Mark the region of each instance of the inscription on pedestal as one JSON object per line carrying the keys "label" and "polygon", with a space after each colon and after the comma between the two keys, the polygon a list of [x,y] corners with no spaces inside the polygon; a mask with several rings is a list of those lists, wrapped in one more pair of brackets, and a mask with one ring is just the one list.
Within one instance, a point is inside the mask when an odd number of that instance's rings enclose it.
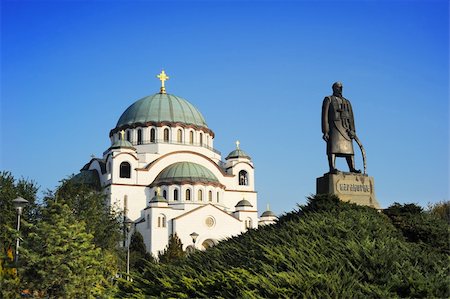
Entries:
{"label": "inscription on pedestal", "polygon": [[375,208],[379,208],[379,205],[375,197],[373,177],[361,174],[347,173],[341,173],[337,174],[325,174],[324,176],[317,179],[317,194],[329,193],[337,195],[341,200],[363,205],[367,205]]}

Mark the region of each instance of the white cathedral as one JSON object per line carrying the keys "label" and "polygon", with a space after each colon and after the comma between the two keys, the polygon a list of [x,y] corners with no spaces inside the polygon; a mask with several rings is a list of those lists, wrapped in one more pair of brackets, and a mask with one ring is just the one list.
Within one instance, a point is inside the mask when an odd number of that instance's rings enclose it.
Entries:
{"label": "white cathedral", "polygon": [[75,178],[80,179],[85,183],[94,184],[105,192],[110,206],[119,207],[135,224],[135,229],[142,234],[147,250],[155,256],[167,246],[170,235],[176,233],[183,244],[183,249],[205,249],[228,237],[234,236],[260,225],[271,224],[277,220],[276,216],[268,209],[258,218],[257,203],[257,194],[255,190],[254,167],[251,157],[239,148],[239,142],[236,143],[236,149],[229,153],[223,162],[220,152],[214,149],[214,132],[208,127],[202,114],[193,105],[183,98],[166,93],[164,82],[169,78],[163,70],[157,77],[161,80],[160,92],[137,100],[123,112],[114,128],[109,133],[111,145],[103,154],[103,158],[92,158]]}

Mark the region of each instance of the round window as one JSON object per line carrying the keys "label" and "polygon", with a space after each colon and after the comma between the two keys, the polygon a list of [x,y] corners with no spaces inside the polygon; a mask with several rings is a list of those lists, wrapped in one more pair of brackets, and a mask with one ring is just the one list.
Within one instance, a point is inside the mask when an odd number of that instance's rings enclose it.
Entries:
{"label": "round window", "polygon": [[205,219],[205,223],[207,227],[213,227],[215,225],[215,221],[213,217],[210,216]]}

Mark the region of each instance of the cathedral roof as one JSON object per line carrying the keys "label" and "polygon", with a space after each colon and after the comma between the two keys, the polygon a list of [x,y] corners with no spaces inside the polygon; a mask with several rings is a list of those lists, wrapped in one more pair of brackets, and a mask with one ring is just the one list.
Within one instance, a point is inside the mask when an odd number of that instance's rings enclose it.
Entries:
{"label": "cathedral roof", "polygon": [[253,207],[251,203],[247,200],[244,199],[240,201],[234,206],[237,207]]}
{"label": "cathedral roof", "polygon": [[206,122],[200,111],[196,109],[193,105],[183,98],[174,95],[163,93],[156,93],[156,94],[145,97],[137,101],[127,108],[118,121],[116,127],[117,128],[138,123],[144,124],[150,122],[156,123],[165,122],[189,124],[201,127],[207,128]]}
{"label": "cathedral roof", "polygon": [[110,148],[110,149],[123,148],[128,148],[135,149],[131,143],[129,141],[120,139],[115,142],[114,143]]}
{"label": "cathedral roof", "polygon": [[203,166],[195,163],[189,162],[178,162],[170,165],[160,172],[154,181],[150,186],[157,186],[169,184],[193,184],[197,183],[208,184],[214,184],[221,185],[216,177],[210,170]]}
{"label": "cathedral roof", "polygon": [[268,210],[266,210],[266,211],[262,213],[260,217],[277,217],[272,211]]}
{"label": "cathedral roof", "polygon": [[245,153],[245,152],[240,149],[236,149],[229,153],[227,157],[225,159],[227,160],[233,158],[246,158],[250,160],[251,158],[250,156]]}
{"label": "cathedral roof", "polygon": [[95,170],[83,170],[82,168],[81,172],[71,178],[70,181],[74,183],[74,184],[85,185],[96,190],[100,190],[101,188],[100,180],[98,172]]}

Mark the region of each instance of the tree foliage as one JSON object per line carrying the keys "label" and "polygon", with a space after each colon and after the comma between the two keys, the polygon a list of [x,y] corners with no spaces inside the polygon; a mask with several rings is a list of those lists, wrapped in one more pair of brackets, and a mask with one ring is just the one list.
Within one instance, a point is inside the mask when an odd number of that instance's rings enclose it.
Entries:
{"label": "tree foliage", "polygon": [[[17,271],[14,263],[15,241],[17,237],[16,224],[17,226],[17,213],[11,201],[19,197],[26,199],[30,203],[23,209],[22,218],[22,222],[36,223],[39,218],[39,207],[36,202],[36,195],[38,188],[35,182],[25,179],[15,179],[11,173],[7,171],[1,171],[0,174],[0,291],[0,297],[4,298],[13,297],[19,293],[19,289],[20,281],[17,275]],[[27,227],[21,227],[21,235],[27,235],[28,231]]]}
{"label": "tree foliage", "polygon": [[105,195],[101,192],[93,189],[85,185],[75,183],[70,180],[63,180],[60,186],[55,193],[49,193],[46,198],[46,202],[52,201],[62,202],[68,205],[73,212],[75,217],[80,220],[85,222],[86,226],[86,230],[94,236],[94,244],[102,249],[115,250],[118,243],[123,239],[122,228],[121,213],[108,206]]}
{"label": "tree foliage", "polygon": [[43,211],[42,220],[32,227],[30,233],[26,238],[23,257],[27,262],[23,264],[24,279],[28,288],[50,298],[77,298],[96,295],[97,285],[102,282],[102,267],[101,250],[92,244],[93,235],[86,232],[84,222],[80,221],[72,214],[72,210],[64,203],[50,203]]}
{"label": "tree foliage", "polygon": [[136,230],[131,236],[130,245],[130,265],[131,271],[141,272],[143,269],[146,261],[155,263],[154,257],[149,253],[146,250],[142,235]]}
{"label": "tree foliage", "polygon": [[[402,231],[396,228],[389,218],[373,209],[340,202],[336,197],[327,195],[311,197],[307,206],[300,206],[298,210],[282,216],[277,224],[263,227],[219,243],[218,245],[203,252],[196,252],[184,259],[180,259],[175,263],[148,264],[142,272],[134,278],[134,282],[123,286],[120,296],[124,297],[145,298],[149,297],[168,298],[368,298],[423,297],[449,297],[449,271],[448,254],[434,248],[428,243],[411,242],[403,236]],[[447,235],[439,237],[447,239]]]}
{"label": "tree foliage", "polygon": [[403,204],[395,203],[382,212],[389,217],[395,227],[400,230],[403,235],[408,241],[429,246],[439,251],[450,253],[449,239],[448,238],[450,232],[448,223],[432,214],[423,212],[422,208],[414,204]]}
{"label": "tree foliage", "polygon": [[450,224],[450,200],[446,200],[448,201],[443,201],[428,205],[428,209],[431,214],[447,222],[447,224]]}
{"label": "tree foliage", "polygon": [[183,245],[181,241],[177,235],[173,234],[169,236],[168,244],[162,253],[159,253],[158,258],[159,262],[162,263],[172,263],[177,262],[186,256],[186,253],[182,250]]}

